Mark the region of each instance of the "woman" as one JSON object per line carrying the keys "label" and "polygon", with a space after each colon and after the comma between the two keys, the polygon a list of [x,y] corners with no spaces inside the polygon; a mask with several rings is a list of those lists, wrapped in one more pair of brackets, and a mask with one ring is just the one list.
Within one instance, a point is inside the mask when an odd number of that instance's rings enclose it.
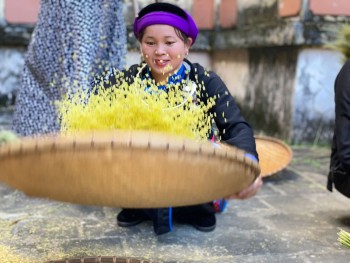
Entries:
{"label": "woman", "polygon": [[[164,3],[154,3],[147,6],[140,11],[134,22],[134,33],[140,44],[141,53],[145,64],[134,65],[124,72],[123,78],[133,83],[135,77],[154,82],[160,90],[167,91],[167,85],[177,83],[186,84],[189,80],[205,86],[200,92],[202,100],[205,104],[208,98],[216,98],[215,105],[211,108],[221,141],[245,150],[250,158],[258,161],[253,130],[242,116],[227,88],[221,79],[213,72],[206,72],[201,65],[192,63],[186,59],[190,48],[196,40],[198,30],[194,21],[188,13],[175,5]],[[122,227],[128,227],[136,225],[145,220],[152,220],[156,234],[163,234],[171,231],[173,219],[179,222],[193,225],[197,230],[208,232],[214,230],[216,225],[215,213],[222,208],[216,201],[204,204],[173,208],[149,209],[123,209],[117,216],[118,225]],[[262,180],[259,176],[249,187],[227,198],[245,199],[255,195],[262,184]],[[119,83],[118,78],[114,76],[108,78],[104,86],[110,86]],[[183,91],[189,86],[183,85]]]}

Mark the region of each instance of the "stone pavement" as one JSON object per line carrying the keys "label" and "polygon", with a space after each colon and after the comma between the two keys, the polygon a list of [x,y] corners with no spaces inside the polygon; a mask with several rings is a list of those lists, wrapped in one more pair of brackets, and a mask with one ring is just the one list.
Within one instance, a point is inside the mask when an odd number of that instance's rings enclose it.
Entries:
{"label": "stone pavement", "polygon": [[[172,233],[156,237],[150,223],[146,222],[128,229],[117,227],[115,217],[119,210],[115,208],[83,206],[27,197],[21,193],[0,185],[0,263],[15,262],[41,262],[76,257],[114,256],[149,260],[166,263],[179,262],[189,263],[236,262],[328,262],[350,262],[350,249],[341,246],[337,240],[339,228],[349,231],[350,225],[349,200],[336,192],[330,193],[325,189],[330,151],[325,148],[293,148],[294,159],[287,169],[273,176],[265,178],[263,187],[256,197],[243,201],[234,200],[229,205],[227,211],[217,216],[217,229],[210,233],[198,232],[190,226],[176,224]],[[13,257],[22,257],[18,260],[8,261]],[[73,262],[86,262],[81,260]]]}

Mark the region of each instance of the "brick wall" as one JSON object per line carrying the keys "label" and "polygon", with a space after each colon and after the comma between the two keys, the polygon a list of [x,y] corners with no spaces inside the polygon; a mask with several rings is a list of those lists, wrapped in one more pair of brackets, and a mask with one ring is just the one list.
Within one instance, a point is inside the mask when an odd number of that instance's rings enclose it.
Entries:
{"label": "brick wall", "polygon": [[[265,46],[304,45],[312,46],[325,44],[334,38],[334,32],[339,26],[341,22],[350,22],[350,0],[247,0],[243,1],[235,0],[166,0],[170,2],[177,4],[191,13],[196,21],[200,31],[198,39],[192,49],[201,51],[214,50],[225,50],[233,48],[261,47]],[[29,42],[31,31],[36,22],[39,11],[40,0],[0,0],[0,20],[6,23],[0,23],[0,46],[9,45],[25,45]],[[134,10],[131,1],[124,1],[124,17],[130,31],[134,16]],[[128,49],[138,49],[137,43],[132,34],[128,34]],[[155,1],[151,0],[137,0],[140,8]]]}
{"label": "brick wall", "polygon": [[7,23],[20,24],[32,24],[36,22],[39,11],[40,0],[2,0],[4,4],[4,10],[5,20]]}
{"label": "brick wall", "polygon": [[278,8],[278,12],[281,17],[288,17],[297,16],[301,13],[300,12],[302,5],[302,0],[280,0],[279,3]]}
{"label": "brick wall", "polygon": [[[350,16],[350,0],[309,0],[307,10],[302,10],[303,6],[303,0],[279,0],[263,1],[253,0],[242,2],[235,0],[192,0],[192,6],[190,11],[194,17],[200,29],[207,30],[213,29],[216,27],[227,29],[228,28],[233,28],[239,25],[239,20],[246,15],[245,10],[247,13],[249,8],[256,7],[262,11],[267,5],[273,8],[276,8],[275,13],[277,18],[299,17],[302,12],[308,11],[315,15],[329,15]],[[40,0],[0,0],[0,8],[4,11],[0,13],[0,20],[3,14],[5,22],[16,24],[30,24],[36,22],[40,4]],[[264,16],[264,11],[253,14],[259,16]],[[171,0],[167,2],[179,3]],[[141,0],[138,2],[144,2]]]}
{"label": "brick wall", "polygon": [[318,15],[338,15],[349,16],[350,14],[350,1],[348,0],[310,0],[310,9],[313,14]]}

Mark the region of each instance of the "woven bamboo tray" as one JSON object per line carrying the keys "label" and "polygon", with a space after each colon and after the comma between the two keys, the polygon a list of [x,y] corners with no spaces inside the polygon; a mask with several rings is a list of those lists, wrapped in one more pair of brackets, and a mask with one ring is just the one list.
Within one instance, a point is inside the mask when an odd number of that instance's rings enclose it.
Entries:
{"label": "woven bamboo tray", "polygon": [[262,177],[265,177],[273,175],[281,171],[287,167],[290,163],[293,157],[293,153],[291,149],[288,145],[281,141],[275,138],[264,136],[259,135],[255,136],[256,142],[256,147],[259,157],[259,161],[261,172]]}
{"label": "woven bamboo tray", "polygon": [[42,197],[62,201],[81,204],[130,208],[149,208],[190,205],[208,202],[235,193],[251,184],[260,173],[260,169],[258,165],[244,156],[244,152],[234,147],[226,147],[222,149],[215,149],[210,142],[200,143],[190,140],[158,133],[140,132],[115,131],[63,136],[56,135],[33,138],[22,138],[20,143],[6,144],[0,148],[0,181],[33,197]]}

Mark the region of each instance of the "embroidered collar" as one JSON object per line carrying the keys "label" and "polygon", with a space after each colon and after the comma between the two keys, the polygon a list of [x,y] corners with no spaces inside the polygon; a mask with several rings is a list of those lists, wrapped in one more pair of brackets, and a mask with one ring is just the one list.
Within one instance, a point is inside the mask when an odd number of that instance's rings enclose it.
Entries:
{"label": "embroidered collar", "polygon": [[[176,84],[181,82],[186,76],[186,68],[184,64],[185,63],[183,63],[178,71],[169,77],[168,80],[167,84]],[[144,79],[146,77],[152,78],[152,76],[150,72],[149,66],[147,66],[146,69],[146,76],[142,78]],[[160,85],[159,87],[158,85],[158,90],[161,90],[167,92],[167,85]],[[146,86],[145,91],[146,91],[150,88]]]}

